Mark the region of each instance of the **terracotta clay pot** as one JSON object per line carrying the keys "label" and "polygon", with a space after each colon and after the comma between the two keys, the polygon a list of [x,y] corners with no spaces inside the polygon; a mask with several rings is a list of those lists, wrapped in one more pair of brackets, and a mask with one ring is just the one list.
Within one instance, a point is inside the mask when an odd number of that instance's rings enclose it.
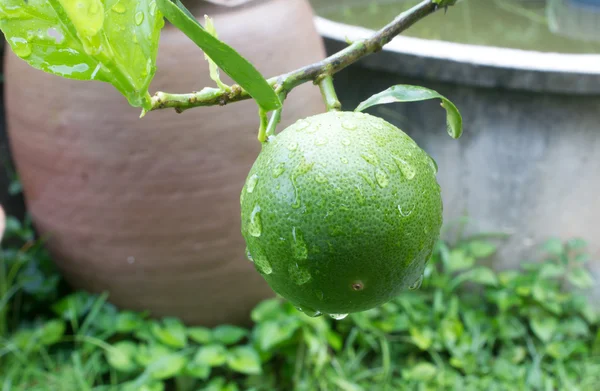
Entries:
{"label": "terracotta clay pot", "polygon": [[[245,256],[245,246],[240,232],[239,195],[247,174],[260,149],[256,136],[258,127],[257,105],[250,100],[225,107],[198,108],[178,115],[172,110],[149,113],[144,119],[109,84],[67,80],[35,70],[8,52],[5,70],[8,130],[15,161],[23,185],[26,202],[39,231],[50,236],[49,247],[58,265],[71,285],[94,292],[109,291],[111,302],[123,308],[150,311],[153,316],[177,316],[191,324],[247,323],[252,306],[273,293]],[[254,1],[240,8],[221,7],[201,2],[186,2],[196,16],[212,16],[220,38],[241,52],[266,76],[274,76],[318,60],[324,57],[322,43],[313,26],[312,11],[307,0]],[[150,91],[188,92],[213,85],[202,52],[178,30],[167,25],[161,38],[157,74]],[[291,92],[285,105],[282,127],[298,119],[324,110],[318,89],[311,85],[305,85]]]}

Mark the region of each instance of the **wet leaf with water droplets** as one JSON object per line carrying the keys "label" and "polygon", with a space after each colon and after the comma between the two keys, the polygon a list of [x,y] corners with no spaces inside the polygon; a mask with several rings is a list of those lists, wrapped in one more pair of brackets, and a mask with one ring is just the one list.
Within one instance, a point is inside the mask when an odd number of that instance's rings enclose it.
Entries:
{"label": "wet leaf with water droplets", "polygon": [[[152,17],[133,19],[137,13],[145,14],[149,12],[150,3],[145,1],[121,0],[110,8],[106,8],[101,0],[76,1],[72,0],[30,0],[26,2],[19,0],[3,0],[0,4],[0,27],[14,52],[35,68],[67,78],[82,80],[98,80],[110,83],[126,97],[131,105],[139,107],[150,108],[150,97],[148,93],[148,87],[155,73],[155,63],[160,32],[163,25],[162,15],[156,11]],[[130,32],[133,36],[125,36],[124,31]],[[40,34],[31,34],[37,30]]]}

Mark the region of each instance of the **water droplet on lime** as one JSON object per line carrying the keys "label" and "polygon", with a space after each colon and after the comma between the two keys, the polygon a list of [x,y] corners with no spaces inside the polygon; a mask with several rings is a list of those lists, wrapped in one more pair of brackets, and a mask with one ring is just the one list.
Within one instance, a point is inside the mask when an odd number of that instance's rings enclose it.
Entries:
{"label": "water droplet on lime", "polygon": [[409,207],[404,207],[404,208],[400,205],[398,205],[398,209],[401,216],[403,217],[407,217],[411,215],[414,209],[414,205],[412,205]]}
{"label": "water droplet on lime", "polygon": [[363,153],[361,153],[361,157],[368,163],[375,166],[379,165],[379,161],[378,159],[375,155],[365,152]]}
{"label": "water droplet on lime", "polygon": [[272,173],[272,174],[274,178],[278,178],[285,170],[285,165],[284,163],[280,163],[274,167]]}
{"label": "water droplet on lime", "polygon": [[349,314],[329,314],[330,317],[336,320],[341,320],[345,319],[348,315]]}
{"label": "water droplet on lime", "polygon": [[362,171],[358,171],[357,174],[364,179],[367,184],[373,189],[375,189],[375,185],[373,181],[369,175],[366,172]]}
{"label": "water droplet on lime", "polygon": [[144,19],[144,15],[143,12],[139,11],[135,14],[135,24],[139,26],[140,25],[141,25]]}
{"label": "water droplet on lime", "polygon": [[300,285],[306,284],[311,278],[309,271],[305,268],[300,266],[296,263],[289,266],[288,270],[290,277],[295,284]]}
{"label": "water droplet on lime", "polygon": [[323,292],[321,290],[317,290],[316,289],[315,294],[319,300],[323,300],[324,296]]}
{"label": "water droplet on lime", "polygon": [[383,188],[387,187],[389,180],[387,175],[383,170],[379,169],[377,169],[375,173],[375,176],[378,184]]}
{"label": "water droplet on lime", "polygon": [[410,164],[404,160],[398,157],[394,156],[392,156],[396,164],[404,176],[409,180],[413,179],[416,173],[414,167]]}
{"label": "water droplet on lime", "polygon": [[248,193],[252,193],[254,190],[259,178],[257,174],[253,174],[248,180],[246,189]]}
{"label": "water droplet on lime", "polygon": [[328,182],[328,178],[323,174],[322,173],[318,173],[315,177],[316,182],[320,183],[324,183]]}
{"label": "water droplet on lime", "polygon": [[307,120],[303,119],[301,119],[297,121],[295,125],[297,131],[301,131],[307,128],[310,124]]}
{"label": "water droplet on lime", "polygon": [[411,290],[415,290],[420,288],[422,284],[424,277],[424,276],[422,273],[417,280],[408,288]]}
{"label": "water droplet on lime", "polygon": [[246,256],[249,261],[254,262],[254,260],[248,248],[249,247],[246,247],[245,252],[246,252]]}
{"label": "water droplet on lime", "polygon": [[267,258],[263,254],[259,254],[254,257],[254,263],[257,270],[261,273],[266,275],[270,275],[273,271],[272,267],[270,263]]}
{"label": "water droplet on lime", "polygon": [[298,145],[298,143],[294,141],[292,141],[287,144],[287,149],[291,151],[295,151],[297,149]]}
{"label": "water droplet on lime", "polygon": [[293,252],[294,258],[298,260],[304,260],[308,258],[308,249],[302,233],[298,228],[294,227],[292,230],[292,234],[293,242],[292,240]]}
{"label": "water droplet on lime", "polygon": [[253,210],[251,214],[250,221],[248,227],[248,233],[252,236],[256,237],[260,237],[262,233],[262,224],[260,214],[261,209],[259,205],[256,205]]}
{"label": "water droplet on lime", "polygon": [[320,311],[311,309],[311,308],[296,306],[295,308],[300,312],[301,312],[310,317],[318,317],[322,315],[322,314]]}
{"label": "water droplet on lime", "polygon": [[353,131],[354,130],[358,127],[357,126],[354,122],[347,120],[346,120],[341,123],[343,124],[341,124],[344,129]]}
{"label": "water droplet on lime", "polygon": [[341,143],[343,144],[341,145],[348,146],[351,144],[350,140],[349,140],[345,138],[343,139],[342,139]]}
{"label": "water droplet on lime", "polygon": [[428,156],[429,160],[429,164],[434,174],[437,174],[438,170],[438,166],[435,160],[430,156]]}
{"label": "water droplet on lime", "polygon": [[327,144],[328,141],[327,138],[323,137],[317,137],[314,143],[314,144],[318,146],[322,146],[326,144]]}
{"label": "water droplet on lime", "polygon": [[348,164],[348,162],[349,162],[347,158],[343,157],[340,158],[340,159],[343,164]]}
{"label": "water droplet on lime", "polygon": [[359,186],[355,187],[355,191],[357,199],[357,201],[359,204],[359,205],[363,206],[366,204],[366,200],[364,195],[363,194]]}

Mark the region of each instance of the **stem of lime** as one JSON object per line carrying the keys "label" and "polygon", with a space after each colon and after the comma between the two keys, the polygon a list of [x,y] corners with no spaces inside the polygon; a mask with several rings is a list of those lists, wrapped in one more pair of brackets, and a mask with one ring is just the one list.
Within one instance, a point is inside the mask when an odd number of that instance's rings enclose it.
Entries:
{"label": "stem of lime", "polygon": [[337,97],[334,86],[333,81],[333,77],[330,75],[325,75],[318,83],[322,97],[326,106],[327,111],[341,111],[341,104]]}

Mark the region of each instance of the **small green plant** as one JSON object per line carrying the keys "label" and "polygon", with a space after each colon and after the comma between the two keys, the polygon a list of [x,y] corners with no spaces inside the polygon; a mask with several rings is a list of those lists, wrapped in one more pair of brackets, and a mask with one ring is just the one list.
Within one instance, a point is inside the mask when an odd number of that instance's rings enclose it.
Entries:
{"label": "small green plant", "polygon": [[81,292],[70,292],[63,286],[40,241],[35,241],[30,226],[9,218],[5,246],[1,252],[3,278],[0,311],[3,327],[0,337],[0,389],[8,391],[143,390],[208,390],[212,391],[261,390],[376,390],[596,390],[600,382],[600,316],[582,292],[594,281],[584,266],[589,259],[582,240],[551,240],[542,245],[540,262],[522,262],[521,269],[496,272],[483,264],[496,252],[496,244],[483,234],[452,243],[438,241],[421,289],[405,292],[379,308],[352,314],[342,321],[305,316],[280,299],[265,300],[252,311],[252,328],[224,325],[213,328],[189,327],[174,318],[152,319],[146,314],[119,310],[106,301],[106,295],[94,296]]}

